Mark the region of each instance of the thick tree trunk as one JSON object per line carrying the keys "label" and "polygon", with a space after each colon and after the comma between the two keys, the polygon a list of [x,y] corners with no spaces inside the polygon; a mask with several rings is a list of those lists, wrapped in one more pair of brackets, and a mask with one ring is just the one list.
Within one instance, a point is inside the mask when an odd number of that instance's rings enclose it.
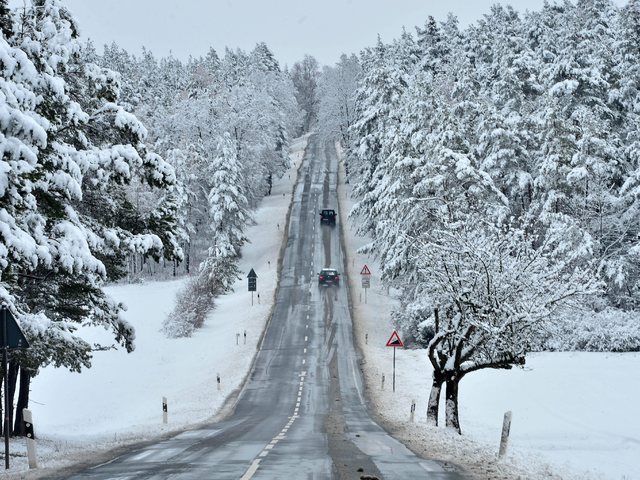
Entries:
{"label": "thick tree trunk", "polygon": [[30,381],[32,377],[32,371],[23,367],[20,367],[20,375],[18,397],[16,407],[15,422],[13,430],[14,435],[24,436],[25,434],[23,422],[23,409],[28,408],[29,402]]}
{"label": "thick tree trunk", "polygon": [[459,377],[456,375],[452,375],[447,378],[446,383],[446,427],[456,430],[460,435],[461,433],[459,418],[458,397]]}
{"label": "thick tree trunk", "polygon": [[427,419],[427,423],[434,426],[438,426],[439,414],[439,404],[442,387],[444,381],[444,377],[441,372],[433,371],[432,384],[426,413]]}

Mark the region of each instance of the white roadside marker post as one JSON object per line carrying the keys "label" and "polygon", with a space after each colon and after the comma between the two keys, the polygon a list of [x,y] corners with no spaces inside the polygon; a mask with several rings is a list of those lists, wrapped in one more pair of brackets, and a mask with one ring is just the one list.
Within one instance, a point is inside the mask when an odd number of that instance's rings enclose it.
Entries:
{"label": "white roadside marker post", "polygon": [[382,376],[381,390],[384,390],[385,376],[383,373]]}
{"label": "white roadside marker post", "polygon": [[30,469],[34,469],[38,468],[37,464],[36,453],[35,436],[33,423],[32,416],[32,412],[25,408],[23,411],[23,421],[26,438],[27,446],[28,463]]}
{"label": "white roadside marker post", "polygon": [[167,424],[168,422],[168,411],[167,398],[163,396],[162,399],[163,419],[163,424]]}
{"label": "white roadside marker post", "polygon": [[508,440],[510,432],[510,428],[512,416],[512,411],[507,411],[504,415],[502,430],[501,437],[499,452],[499,458],[503,457],[506,453],[508,444]]}
{"label": "white roadside marker post", "polygon": [[410,411],[410,422],[413,423],[414,423],[415,410],[416,406],[415,400],[412,399],[412,401]]}

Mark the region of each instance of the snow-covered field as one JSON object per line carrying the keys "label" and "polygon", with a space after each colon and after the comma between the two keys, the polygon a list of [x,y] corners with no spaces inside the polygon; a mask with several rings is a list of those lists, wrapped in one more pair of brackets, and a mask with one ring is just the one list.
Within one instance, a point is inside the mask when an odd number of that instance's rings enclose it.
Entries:
{"label": "snow-covered field", "polygon": [[[640,391],[640,354],[540,354],[529,357],[525,370],[477,372],[461,382],[461,417],[463,437],[424,424],[424,415],[430,380],[430,366],[423,350],[397,350],[396,393],[391,392],[392,349],[383,347],[392,331],[388,314],[394,302],[378,287],[376,262],[353,252],[365,240],[354,236],[351,228],[345,228],[350,249],[349,273],[356,315],[356,337],[364,354],[369,397],[384,425],[422,454],[463,465],[479,479],[550,478],[598,478],[616,480],[640,479],[640,416],[635,408]],[[126,316],[137,328],[137,349],[132,354],[116,351],[96,353],[93,368],[79,375],[47,367],[32,383],[31,402],[38,441],[40,470],[28,472],[23,439],[11,441],[11,470],[0,473],[0,478],[46,478],[48,470],[93,457],[98,451],[152,438],[215,418],[227,397],[237,391],[247,373],[271,307],[275,285],[278,255],[297,167],[274,187],[274,194],[266,198],[255,216],[257,224],[247,231],[252,242],[243,249],[241,270],[246,273],[253,267],[258,275],[259,305],[256,296],[252,307],[245,278],[238,282],[234,293],[219,299],[204,328],[189,339],[166,340],[159,331],[164,318],[172,310],[175,294],[184,280],[108,287],[113,297],[130,305]],[[495,461],[504,411],[514,412],[508,456],[500,462]],[[365,306],[358,273],[366,262],[374,273]],[[162,396],[168,398],[169,424],[162,424]],[[305,141],[297,142],[292,154],[298,166]],[[409,423],[409,411],[412,398],[417,402],[416,423]],[[341,190],[343,215],[349,206],[345,190]],[[385,390],[381,390],[381,374],[386,375]],[[218,391],[216,377],[219,373],[222,382]]]}

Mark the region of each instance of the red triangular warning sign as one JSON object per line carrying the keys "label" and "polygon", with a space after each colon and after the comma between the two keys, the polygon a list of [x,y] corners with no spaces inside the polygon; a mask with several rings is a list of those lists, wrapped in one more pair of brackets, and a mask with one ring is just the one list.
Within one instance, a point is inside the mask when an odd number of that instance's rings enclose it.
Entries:
{"label": "red triangular warning sign", "polygon": [[367,265],[365,264],[362,269],[360,273],[362,275],[371,275],[371,273]]}
{"label": "red triangular warning sign", "polygon": [[404,345],[402,341],[399,337],[397,332],[394,330],[391,336],[386,344],[387,347],[404,347]]}

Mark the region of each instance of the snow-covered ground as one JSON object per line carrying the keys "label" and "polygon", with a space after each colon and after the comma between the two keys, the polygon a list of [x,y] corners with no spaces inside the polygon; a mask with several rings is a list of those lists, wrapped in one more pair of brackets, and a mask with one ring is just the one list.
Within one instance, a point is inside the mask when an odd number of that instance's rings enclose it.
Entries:
{"label": "snow-covered ground", "polygon": [[[378,287],[376,262],[353,252],[366,240],[356,237],[347,227],[351,286],[356,316],[356,337],[365,356],[364,370],[368,381],[368,395],[383,424],[417,451],[425,455],[463,465],[479,479],[598,478],[617,480],[640,479],[640,417],[635,408],[640,391],[640,354],[540,354],[529,357],[525,370],[477,372],[461,382],[461,419],[464,436],[449,433],[446,429],[429,427],[423,422],[430,379],[430,366],[423,350],[397,350],[396,393],[391,392],[392,349],[383,347],[392,331],[388,313],[394,301]],[[130,306],[126,316],[137,328],[137,349],[131,355],[120,351],[96,352],[93,368],[79,375],[47,367],[32,383],[31,402],[38,442],[39,471],[28,471],[24,439],[11,439],[11,470],[0,472],[0,478],[46,478],[48,470],[95,457],[97,452],[156,437],[224,415],[220,410],[226,398],[236,393],[249,369],[272,304],[279,253],[293,185],[305,142],[301,139],[291,151],[296,165],[274,187],[274,194],[266,198],[255,215],[257,223],[246,232],[252,242],[243,249],[241,271],[256,270],[261,303],[255,296],[253,307],[244,278],[238,282],[234,293],[219,299],[204,328],[188,339],[168,340],[159,331],[164,317],[172,310],[175,294],[185,280],[108,287],[111,295]],[[501,462],[495,461],[504,411],[514,412],[508,455]],[[374,273],[365,306],[358,273],[366,262]],[[162,424],[162,396],[168,397],[168,425]],[[409,411],[412,398],[417,403],[416,423],[409,423]],[[341,191],[342,214],[348,211],[350,203],[343,187]],[[381,391],[381,374],[386,376],[385,389]],[[218,391],[216,377],[219,373],[222,382]]]}

